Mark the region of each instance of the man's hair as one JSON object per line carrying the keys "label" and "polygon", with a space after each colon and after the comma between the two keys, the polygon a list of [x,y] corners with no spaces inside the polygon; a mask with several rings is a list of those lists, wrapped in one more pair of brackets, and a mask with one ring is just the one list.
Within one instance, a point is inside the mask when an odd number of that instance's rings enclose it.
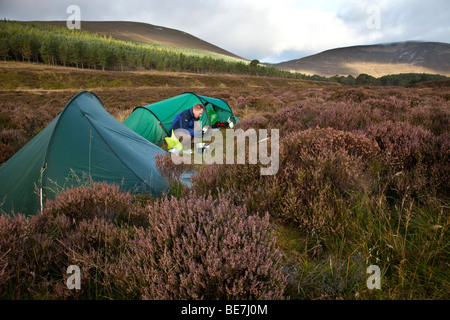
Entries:
{"label": "man's hair", "polygon": [[193,110],[204,110],[204,106],[200,103],[197,103],[197,104],[193,106]]}

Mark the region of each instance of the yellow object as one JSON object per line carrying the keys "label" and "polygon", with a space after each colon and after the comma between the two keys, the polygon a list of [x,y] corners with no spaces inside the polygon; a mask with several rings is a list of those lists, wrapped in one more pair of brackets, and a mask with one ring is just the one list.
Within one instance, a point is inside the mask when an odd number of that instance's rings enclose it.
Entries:
{"label": "yellow object", "polygon": [[172,133],[171,137],[166,137],[165,139],[168,145],[168,148],[169,150],[174,148],[175,149],[183,150],[183,147],[181,143],[177,138],[172,129]]}

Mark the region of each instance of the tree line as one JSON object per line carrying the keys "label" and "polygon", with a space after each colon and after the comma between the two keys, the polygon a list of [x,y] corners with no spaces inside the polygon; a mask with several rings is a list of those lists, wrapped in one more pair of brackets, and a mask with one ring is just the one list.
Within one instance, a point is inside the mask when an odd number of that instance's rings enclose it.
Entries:
{"label": "tree line", "polygon": [[180,48],[163,45],[142,43],[120,40],[75,29],[70,30],[62,27],[40,24],[1,20],[0,25],[0,59],[28,62],[39,62],[54,65],[101,70],[136,70],[143,69],[152,70],[203,73],[229,73],[296,78],[301,78],[305,75],[296,74],[273,67],[260,65],[201,50]]}
{"label": "tree line", "polygon": [[388,75],[382,76],[378,78],[363,73],[356,77],[351,75],[345,76],[340,76],[338,75],[330,77],[326,77],[315,75],[310,77],[311,80],[335,82],[346,85],[374,86],[407,86],[422,82],[433,81],[445,80],[449,80],[450,78],[439,74],[409,73],[398,74]]}

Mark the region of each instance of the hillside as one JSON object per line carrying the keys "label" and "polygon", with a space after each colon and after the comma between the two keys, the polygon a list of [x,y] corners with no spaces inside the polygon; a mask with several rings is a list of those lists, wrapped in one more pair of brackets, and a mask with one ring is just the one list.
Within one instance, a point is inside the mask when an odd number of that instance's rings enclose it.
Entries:
{"label": "hillside", "polygon": [[147,88],[151,87],[176,88],[183,88],[190,91],[195,89],[204,88],[258,88],[267,87],[271,88],[282,87],[314,87],[318,88],[331,87],[340,87],[337,83],[330,82],[263,76],[254,76],[242,74],[227,74],[213,73],[201,74],[197,73],[149,70],[141,71],[125,71],[121,72],[84,69],[72,67],[53,66],[37,63],[0,61],[0,90],[64,90],[68,89],[89,90],[108,87],[113,88],[123,87],[130,88]]}
{"label": "hillside", "polygon": [[52,66],[65,66],[86,69],[119,71],[150,70],[201,73],[226,73],[295,78],[306,78],[302,75],[272,67],[260,65],[253,65],[243,59],[225,55],[206,50],[189,47],[179,47],[167,44],[139,42],[119,39],[83,30],[71,30],[66,27],[40,23],[0,20],[0,59],[6,61],[15,61],[42,62]]}
{"label": "hillside", "polygon": [[[185,32],[174,29],[144,23],[121,21],[81,21],[81,29],[85,31],[107,36],[122,40],[142,42],[147,43],[153,43],[174,46],[182,48],[189,48],[208,51],[215,53],[224,55],[239,59],[247,60]],[[33,23],[48,24],[62,27],[66,27],[66,21],[33,21]]]}
{"label": "hillside", "polygon": [[424,73],[439,74],[450,76],[450,44],[430,42],[403,42],[397,43],[347,47],[328,50],[318,54],[295,60],[274,64],[275,67],[307,74],[316,74],[324,76],[343,75],[350,75],[357,76],[362,73],[370,74],[375,77],[379,77],[390,74],[409,73]]}

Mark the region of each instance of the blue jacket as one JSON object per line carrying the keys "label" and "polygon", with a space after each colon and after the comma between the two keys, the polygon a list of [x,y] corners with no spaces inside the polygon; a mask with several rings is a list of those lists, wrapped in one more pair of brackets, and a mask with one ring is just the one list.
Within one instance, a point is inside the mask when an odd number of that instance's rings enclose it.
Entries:
{"label": "blue jacket", "polygon": [[197,136],[202,133],[200,132],[202,131],[194,131],[194,125],[195,121],[199,121],[199,119],[195,118],[193,113],[193,109],[191,108],[190,108],[179,113],[174,119],[170,128],[168,132],[170,136],[172,131],[172,130],[181,129],[186,129],[191,135],[192,136]]}

